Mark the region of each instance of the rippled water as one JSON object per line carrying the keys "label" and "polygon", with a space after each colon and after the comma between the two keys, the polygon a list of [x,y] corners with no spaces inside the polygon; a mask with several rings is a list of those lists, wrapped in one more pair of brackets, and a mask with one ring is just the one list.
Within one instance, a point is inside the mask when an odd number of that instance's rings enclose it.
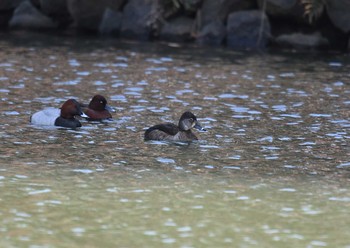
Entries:
{"label": "rippled water", "polygon": [[[209,48],[178,47],[173,44],[143,44],[83,38],[50,37],[17,33],[12,35],[0,33],[0,132],[1,136],[0,171],[0,246],[47,247],[214,247],[350,247],[350,192],[349,188],[350,168],[349,130],[350,126],[350,92],[348,56],[333,54],[328,55],[283,53],[254,54]],[[67,98],[74,98],[87,103],[95,93],[103,94],[116,110],[113,121],[89,123],[82,120],[83,127],[76,130],[32,126],[28,121],[31,114],[46,107],[59,107]],[[176,122],[184,110],[192,110],[208,132],[197,133],[202,140],[190,144],[143,141],[143,132],[148,126],[167,121]]]}

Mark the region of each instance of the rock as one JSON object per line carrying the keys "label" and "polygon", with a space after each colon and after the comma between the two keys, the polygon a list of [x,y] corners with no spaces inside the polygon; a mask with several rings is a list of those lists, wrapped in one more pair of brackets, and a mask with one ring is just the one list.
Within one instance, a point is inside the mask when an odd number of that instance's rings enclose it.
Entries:
{"label": "rock", "polygon": [[200,11],[200,15],[198,15],[200,30],[197,36],[197,40],[199,44],[217,45],[222,44],[226,31],[224,25],[224,23],[227,19],[229,13],[237,11],[244,10],[250,8],[254,6],[255,1],[251,0],[204,0]]}
{"label": "rock", "polygon": [[1,0],[0,3],[0,11],[14,9],[19,6],[22,2],[26,1],[28,0]]}
{"label": "rock", "polygon": [[211,45],[221,45],[226,35],[226,28],[222,21],[217,20],[210,23],[203,27],[201,31],[199,33],[197,38],[197,42],[200,44]]}
{"label": "rock", "polygon": [[151,33],[155,30],[157,26],[157,22],[161,19],[161,6],[159,2],[160,0],[129,0],[125,6],[123,12],[122,24],[121,29],[121,36],[127,38],[142,40],[149,40],[151,37]]}
{"label": "rock", "polygon": [[183,9],[186,11],[184,12],[191,13],[191,12],[195,13],[201,5],[203,0],[181,0],[178,2],[180,2],[183,7]]}
{"label": "rock", "polygon": [[119,35],[120,30],[121,26],[122,18],[122,12],[118,11],[115,11],[109,8],[107,8],[104,13],[100,24],[98,29],[100,34],[109,35]]}
{"label": "rock", "polygon": [[187,17],[179,17],[165,23],[161,29],[160,34],[160,39],[169,41],[178,42],[184,42],[189,41],[193,39],[192,32],[192,28],[195,20]]}
{"label": "rock", "polygon": [[71,18],[69,12],[68,13],[67,1],[57,0],[40,0],[39,4],[41,12],[48,16],[54,20],[64,25],[69,23],[71,22]]}
{"label": "rock", "polygon": [[291,47],[299,49],[303,49],[318,48],[326,46],[329,46],[329,41],[325,38],[318,32],[311,34],[295,33],[291,34],[287,34],[281,35],[276,38],[276,41],[279,45]]}
{"label": "rock", "polygon": [[302,4],[301,5],[300,0],[257,0],[258,4],[261,10],[265,12],[268,16],[275,17],[281,17],[285,19],[289,18],[289,21],[291,17],[293,21],[295,21],[304,23],[308,21],[307,20],[304,16],[304,8]]}
{"label": "rock", "polygon": [[240,11],[232,13],[228,16],[227,27],[227,45],[232,48],[239,49],[252,48],[254,49],[259,48],[263,48],[266,46],[271,35],[270,30],[270,25],[268,20],[266,16],[263,12],[256,10],[249,11]]}
{"label": "rock", "polygon": [[56,28],[57,24],[55,23],[48,17],[43,14],[32,5],[30,1],[25,1],[20,4],[16,9],[13,16],[10,21],[9,24],[10,28],[22,28],[37,29]]}
{"label": "rock", "polygon": [[214,21],[218,21],[218,20],[224,23],[226,20],[228,16],[228,14],[237,11],[245,10],[253,7],[255,2],[254,0],[204,0],[203,4],[201,8],[200,27],[204,27]]}
{"label": "rock", "polygon": [[68,10],[73,19],[74,23],[77,27],[82,29],[95,31],[98,30],[101,21],[104,13],[107,7],[108,7],[115,11],[119,11],[123,4],[124,4],[125,0],[98,0],[100,1],[92,0],[67,0],[67,4]]}
{"label": "rock", "polygon": [[345,33],[348,33],[350,30],[350,14],[349,16],[350,10],[350,1],[348,0],[328,0],[326,5],[327,7],[327,13],[335,27],[339,28],[341,30]]}
{"label": "rock", "polygon": [[8,24],[13,14],[14,10],[20,3],[24,1],[25,0],[0,0],[0,29],[4,29],[8,27]]}

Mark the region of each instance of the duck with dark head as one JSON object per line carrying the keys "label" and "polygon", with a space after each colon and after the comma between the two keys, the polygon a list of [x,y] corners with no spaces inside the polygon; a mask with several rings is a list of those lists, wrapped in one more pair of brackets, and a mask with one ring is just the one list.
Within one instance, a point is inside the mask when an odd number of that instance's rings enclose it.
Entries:
{"label": "duck with dark head", "polygon": [[151,127],[145,131],[144,138],[145,140],[172,141],[180,141],[187,142],[195,140],[198,140],[198,137],[191,131],[192,127],[201,131],[206,131],[199,123],[195,115],[188,111],[184,112],[180,118],[178,125],[172,124],[174,123],[169,123],[159,124]]}
{"label": "duck with dark head", "polygon": [[64,103],[60,109],[52,108],[47,108],[43,110],[37,112],[33,114],[30,118],[31,123],[36,125],[55,126],[67,127],[72,128],[81,127],[80,121],[75,118],[76,116],[87,117],[82,111],[78,102],[74,99],[69,99]]}
{"label": "duck with dark head", "polygon": [[107,101],[105,97],[101,95],[95,95],[92,99],[88,105],[84,104],[80,104],[83,110],[83,111],[88,117],[87,119],[92,121],[99,120],[108,119],[112,118],[111,112],[115,112],[108,104],[107,106]]}

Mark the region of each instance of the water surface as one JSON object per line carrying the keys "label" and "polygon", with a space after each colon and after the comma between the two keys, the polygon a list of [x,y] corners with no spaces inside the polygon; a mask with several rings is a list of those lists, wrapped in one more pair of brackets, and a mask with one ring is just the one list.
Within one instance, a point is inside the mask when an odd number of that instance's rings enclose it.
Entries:
{"label": "water surface", "polygon": [[[348,57],[340,54],[314,54],[276,53],[254,54],[211,48],[175,47],[171,44],[153,44],[94,39],[90,38],[48,37],[37,34],[1,34],[0,49],[0,136],[0,199],[1,203],[0,220],[1,246],[32,247],[228,247],[350,247],[350,197],[349,186],[350,166],[349,133],[350,121],[349,116],[350,94]],[[82,119],[83,127],[75,130],[33,126],[28,122],[31,114],[46,107],[59,107],[66,99],[73,98],[86,103],[97,93],[104,95],[117,111],[112,121],[88,123]],[[162,122],[177,122],[180,115],[187,110],[193,111],[208,132],[198,133],[200,140],[191,144],[155,142],[143,142],[143,132],[147,127]]]}

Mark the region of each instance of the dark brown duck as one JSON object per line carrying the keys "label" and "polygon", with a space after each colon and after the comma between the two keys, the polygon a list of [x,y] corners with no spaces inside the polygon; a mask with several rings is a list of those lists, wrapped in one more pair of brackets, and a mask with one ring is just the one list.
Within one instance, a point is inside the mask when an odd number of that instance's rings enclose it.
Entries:
{"label": "dark brown duck", "polygon": [[145,140],[174,141],[187,141],[198,140],[198,137],[190,129],[195,128],[202,131],[206,131],[199,123],[195,115],[188,111],[183,113],[179,121],[178,125],[170,123],[159,124],[151,127],[145,131],[144,138]]}
{"label": "dark brown duck", "polygon": [[95,95],[92,99],[88,105],[82,104],[80,104],[83,110],[83,111],[88,117],[87,119],[91,121],[108,119],[112,118],[112,116],[110,112],[114,112],[114,108],[113,110],[108,104],[107,106],[107,101],[105,97],[101,95]]}

